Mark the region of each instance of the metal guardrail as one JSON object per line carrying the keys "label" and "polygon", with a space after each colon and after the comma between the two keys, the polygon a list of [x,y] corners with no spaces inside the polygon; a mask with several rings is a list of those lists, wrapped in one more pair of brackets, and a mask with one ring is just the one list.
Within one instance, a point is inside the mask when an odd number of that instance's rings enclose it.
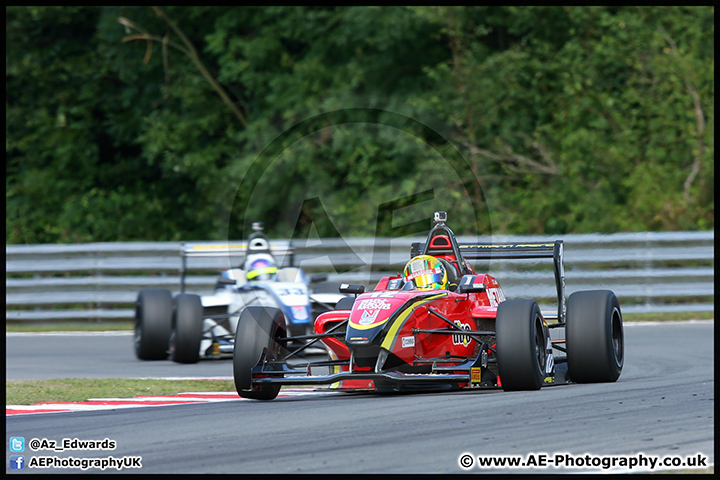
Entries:
{"label": "metal guardrail", "polygon": [[[28,245],[6,245],[6,318],[8,322],[71,320],[109,321],[133,319],[136,294],[143,288],[165,288],[179,294],[182,242],[122,242],[110,243]],[[459,243],[523,243],[564,241],[566,289],[567,296],[578,290],[609,289],[615,292],[625,313],[714,311],[714,231],[700,232],[660,232],[550,236],[524,236],[458,237]],[[371,289],[381,277],[398,273],[410,257],[410,243],[424,241],[425,237],[406,237],[395,239],[349,238],[323,239],[310,243],[292,241],[293,253],[287,255],[289,239],[271,240],[280,264],[298,266],[310,273],[326,273],[328,281],[362,283]],[[475,271],[491,273],[501,284],[507,298],[535,298],[541,306],[554,304],[555,289],[551,261],[503,260],[474,263]],[[199,257],[186,259],[186,291],[199,294],[211,293],[220,270],[240,266],[242,259],[235,255],[227,257]],[[238,242],[201,242],[207,245],[220,246]]]}

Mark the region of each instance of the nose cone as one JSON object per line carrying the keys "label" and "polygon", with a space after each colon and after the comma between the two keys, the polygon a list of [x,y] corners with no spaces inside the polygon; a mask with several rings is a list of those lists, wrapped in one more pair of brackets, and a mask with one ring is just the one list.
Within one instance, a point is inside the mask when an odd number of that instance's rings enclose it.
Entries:
{"label": "nose cone", "polygon": [[406,293],[398,292],[394,293],[378,292],[369,292],[359,296],[353,306],[346,333],[346,342],[351,345],[362,345],[371,343],[377,339],[395,313],[400,310],[411,295]]}

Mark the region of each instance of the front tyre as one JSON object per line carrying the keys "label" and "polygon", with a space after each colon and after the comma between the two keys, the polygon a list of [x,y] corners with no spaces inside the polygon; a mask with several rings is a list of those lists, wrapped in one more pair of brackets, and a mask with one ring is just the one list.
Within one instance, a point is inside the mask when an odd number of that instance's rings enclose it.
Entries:
{"label": "front tyre", "polygon": [[615,382],[620,376],[624,362],[624,337],[621,313],[619,303],[614,293],[608,290],[578,291],[569,296],[567,305],[566,338],[568,373],[571,380],[580,383]]}
{"label": "front tyre", "polygon": [[251,369],[257,365],[261,358],[264,350],[267,354],[266,359],[270,361],[279,359],[282,348],[277,338],[286,337],[284,316],[279,309],[270,307],[250,306],[244,309],[238,321],[236,332],[233,355],[233,373],[236,390],[241,397],[262,400],[271,400],[277,397],[281,385],[252,385]]}
{"label": "front tyre", "polygon": [[504,391],[531,390],[539,390],[543,384],[547,359],[546,350],[547,339],[539,307],[535,300],[508,300],[499,304],[497,312],[496,325],[496,338],[497,358],[500,380]]}
{"label": "front tyre", "polygon": [[177,294],[175,301],[174,327],[169,341],[170,359],[178,363],[190,364],[198,362],[200,345],[202,337],[203,319],[203,309],[200,296],[193,294]]}
{"label": "front tyre", "polygon": [[170,291],[162,289],[144,289],[139,292],[136,302],[134,330],[134,348],[137,358],[144,360],[161,360],[167,358],[173,311],[172,298]]}

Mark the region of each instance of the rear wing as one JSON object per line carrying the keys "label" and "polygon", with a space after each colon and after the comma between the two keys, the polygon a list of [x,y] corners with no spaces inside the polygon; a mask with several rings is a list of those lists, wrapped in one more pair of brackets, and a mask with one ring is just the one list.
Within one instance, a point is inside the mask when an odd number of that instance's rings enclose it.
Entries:
{"label": "rear wing", "polygon": [[[182,243],[180,251],[181,260],[180,275],[180,291],[184,294],[185,286],[185,278],[187,270],[187,257],[243,257],[247,254],[248,248],[248,243],[220,244],[196,244]],[[270,253],[274,256],[281,256],[289,258],[289,266],[293,266],[295,249],[290,243],[285,245],[270,245]]]}
{"label": "rear wing", "polygon": [[[563,240],[557,240],[552,243],[526,243],[504,244],[457,244],[458,250],[464,260],[526,259],[552,258],[554,266],[554,272],[558,303],[557,321],[564,325],[566,312],[565,289],[565,275],[563,261]],[[421,243],[412,243],[411,258],[425,251],[425,245]],[[456,254],[451,247],[446,249],[433,249],[431,254],[451,255]]]}

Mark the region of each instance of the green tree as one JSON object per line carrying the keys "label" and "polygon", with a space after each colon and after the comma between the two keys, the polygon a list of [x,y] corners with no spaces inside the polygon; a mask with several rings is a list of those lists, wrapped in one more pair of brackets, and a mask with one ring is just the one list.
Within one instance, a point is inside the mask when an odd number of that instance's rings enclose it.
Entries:
{"label": "green tree", "polygon": [[454,140],[464,146],[487,190],[494,212],[494,227],[504,231],[561,233],[565,232],[685,229],[707,228],[713,221],[713,138],[707,127],[713,119],[713,13],[710,7],[669,8],[629,7],[438,7],[425,10],[424,15],[436,19],[453,50],[453,57],[428,72],[443,88],[427,101],[455,126]]}
{"label": "green tree", "polygon": [[[272,235],[333,235],[412,234],[419,211],[450,210],[456,233],[550,233],[714,228],[714,9],[710,7],[24,7],[6,7],[6,241],[10,243],[216,239],[243,236],[252,221],[262,220]],[[391,220],[383,219],[382,205],[395,207]],[[332,214],[332,227],[311,220]],[[472,206],[481,203],[489,208],[489,219]],[[450,158],[472,171],[455,171]]]}

